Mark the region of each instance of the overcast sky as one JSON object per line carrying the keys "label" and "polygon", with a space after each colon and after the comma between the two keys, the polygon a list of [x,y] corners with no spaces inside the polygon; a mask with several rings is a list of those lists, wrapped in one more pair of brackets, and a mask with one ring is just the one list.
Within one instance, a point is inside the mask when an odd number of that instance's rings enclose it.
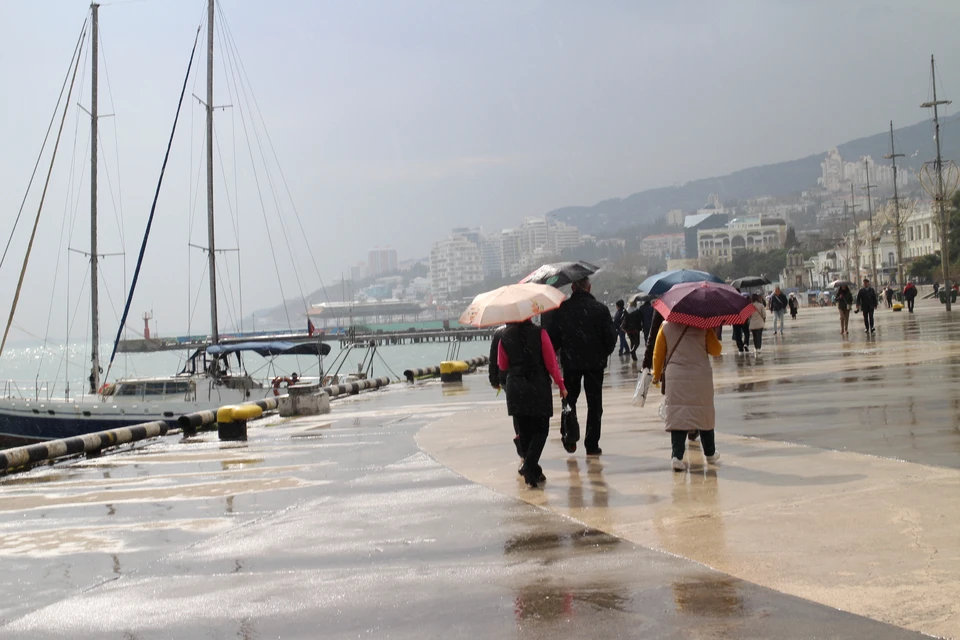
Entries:
{"label": "overcast sky", "polygon": [[[244,313],[279,302],[278,272],[288,299],[320,286],[303,238],[307,238],[324,281],[335,280],[373,246],[395,246],[401,259],[421,256],[453,226],[471,224],[493,230],[564,205],[588,204],[650,188],[816,153],[850,139],[926,118],[918,104],[930,97],[929,55],[938,55],[943,96],[960,99],[960,7],[955,0],[882,2],[878,0],[697,2],[627,1],[394,1],[222,0],[222,6],[302,223],[301,234],[278,171],[270,169],[285,221],[279,219],[265,176],[258,174],[267,214],[262,213],[248,154],[266,139],[245,139],[239,108],[218,112],[218,246],[242,249]],[[101,112],[117,114],[101,121],[101,252],[127,251],[127,258],[106,258],[105,334],[115,331],[124,273],[132,271],[193,39],[204,12],[204,0],[122,0],[102,5]],[[0,101],[2,242],[9,233],[87,9],[81,0],[0,1],[0,75],[6,99]],[[187,244],[206,245],[203,191],[194,205],[204,109],[191,99],[185,105],[133,316],[152,308],[163,331],[186,330],[188,305],[196,308],[189,327],[196,333],[208,330],[201,252]],[[86,332],[84,302],[76,302],[86,267],[82,257],[57,247],[66,210],[71,247],[86,250],[89,195],[68,183],[71,159],[83,157],[87,123],[77,121],[74,108],[68,120],[30,271],[17,323],[42,334],[48,316],[78,315],[73,332]],[[18,235],[0,277],[0,308],[11,299],[26,236]],[[239,314],[235,254],[221,256],[231,267],[234,291],[224,293],[221,326]],[[48,303],[57,262],[72,273],[69,312],[64,288]],[[219,66],[215,104],[236,103]],[[202,46],[197,69],[187,91],[203,96]],[[221,171],[233,176],[235,161],[238,186],[223,190]],[[81,94],[71,100],[89,105],[89,70]],[[124,242],[117,230],[120,173]],[[239,217],[240,238],[234,234],[231,210]],[[291,261],[301,265],[300,282],[294,277]],[[24,215],[32,222],[36,199]],[[103,172],[111,172],[113,196]]]}

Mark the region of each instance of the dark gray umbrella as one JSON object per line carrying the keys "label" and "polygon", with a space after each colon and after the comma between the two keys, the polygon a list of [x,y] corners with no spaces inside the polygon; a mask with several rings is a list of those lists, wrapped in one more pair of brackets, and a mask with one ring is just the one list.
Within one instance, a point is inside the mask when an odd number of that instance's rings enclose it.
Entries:
{"label": "dark gray umbrella", "polygon": [[598,271],[599,267],[583,261],[571,261],[543,265],[521,280],[520,283],[529,283],[544,284],[559,288],[563,286],[590,276]]}
{"label": "dark gray umbrella", "polygon": [[761,276],[746,276],[736,279],[731,282],[731,286],[739,289],[759,287],[766,285],[772,284],[768,278]]}

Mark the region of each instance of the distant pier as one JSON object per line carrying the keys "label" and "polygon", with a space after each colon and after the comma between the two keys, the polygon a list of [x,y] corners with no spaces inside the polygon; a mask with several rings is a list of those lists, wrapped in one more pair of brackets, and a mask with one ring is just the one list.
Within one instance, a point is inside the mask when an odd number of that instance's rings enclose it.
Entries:
{"label": "distant pier", "polygon": [[[221,336],[221,343],[282,341],[297,342],[317,342],[338,343],[341,348],[355,344],[367,345],[376,344],[377,346],[449,342],[467,342],[490,339],[496,328],[492,327],[483,329],[469,328],[431,329],[423,330],[411,329],[403,331],[374,331],[354,332],[346,331],[328,332],[310,335],[306,332],[290,333],[286,332],[259,332]],[[210,344],[208,336],[183,336],[185,337],[121,340],[118,345],[118,352],[129,353],[140,353],[179,350],[192,350],[204,348]]]}

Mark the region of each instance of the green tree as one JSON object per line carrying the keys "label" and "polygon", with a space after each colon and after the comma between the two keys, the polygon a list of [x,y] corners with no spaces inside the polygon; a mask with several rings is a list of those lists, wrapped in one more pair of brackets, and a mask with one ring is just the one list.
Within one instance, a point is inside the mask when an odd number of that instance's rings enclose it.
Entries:
{"label": "green tree", "polygon": [[795,228],[791,226],[787,228],[785,243],[785,248],[790,249],[798,246],[798,242]]}

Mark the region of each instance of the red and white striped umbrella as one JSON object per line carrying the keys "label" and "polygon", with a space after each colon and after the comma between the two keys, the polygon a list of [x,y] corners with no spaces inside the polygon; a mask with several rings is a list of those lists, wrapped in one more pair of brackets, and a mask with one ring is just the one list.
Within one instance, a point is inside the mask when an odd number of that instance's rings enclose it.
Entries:
{"label": "red and white striped umbrella", "polygon": [[752,303],[733,287],[725,284],[709,282],[691,282],[675,285],[654,303],[654,308],[669,322],[691,326],[704,329],[727,325],[743,324],[756,310]]}

